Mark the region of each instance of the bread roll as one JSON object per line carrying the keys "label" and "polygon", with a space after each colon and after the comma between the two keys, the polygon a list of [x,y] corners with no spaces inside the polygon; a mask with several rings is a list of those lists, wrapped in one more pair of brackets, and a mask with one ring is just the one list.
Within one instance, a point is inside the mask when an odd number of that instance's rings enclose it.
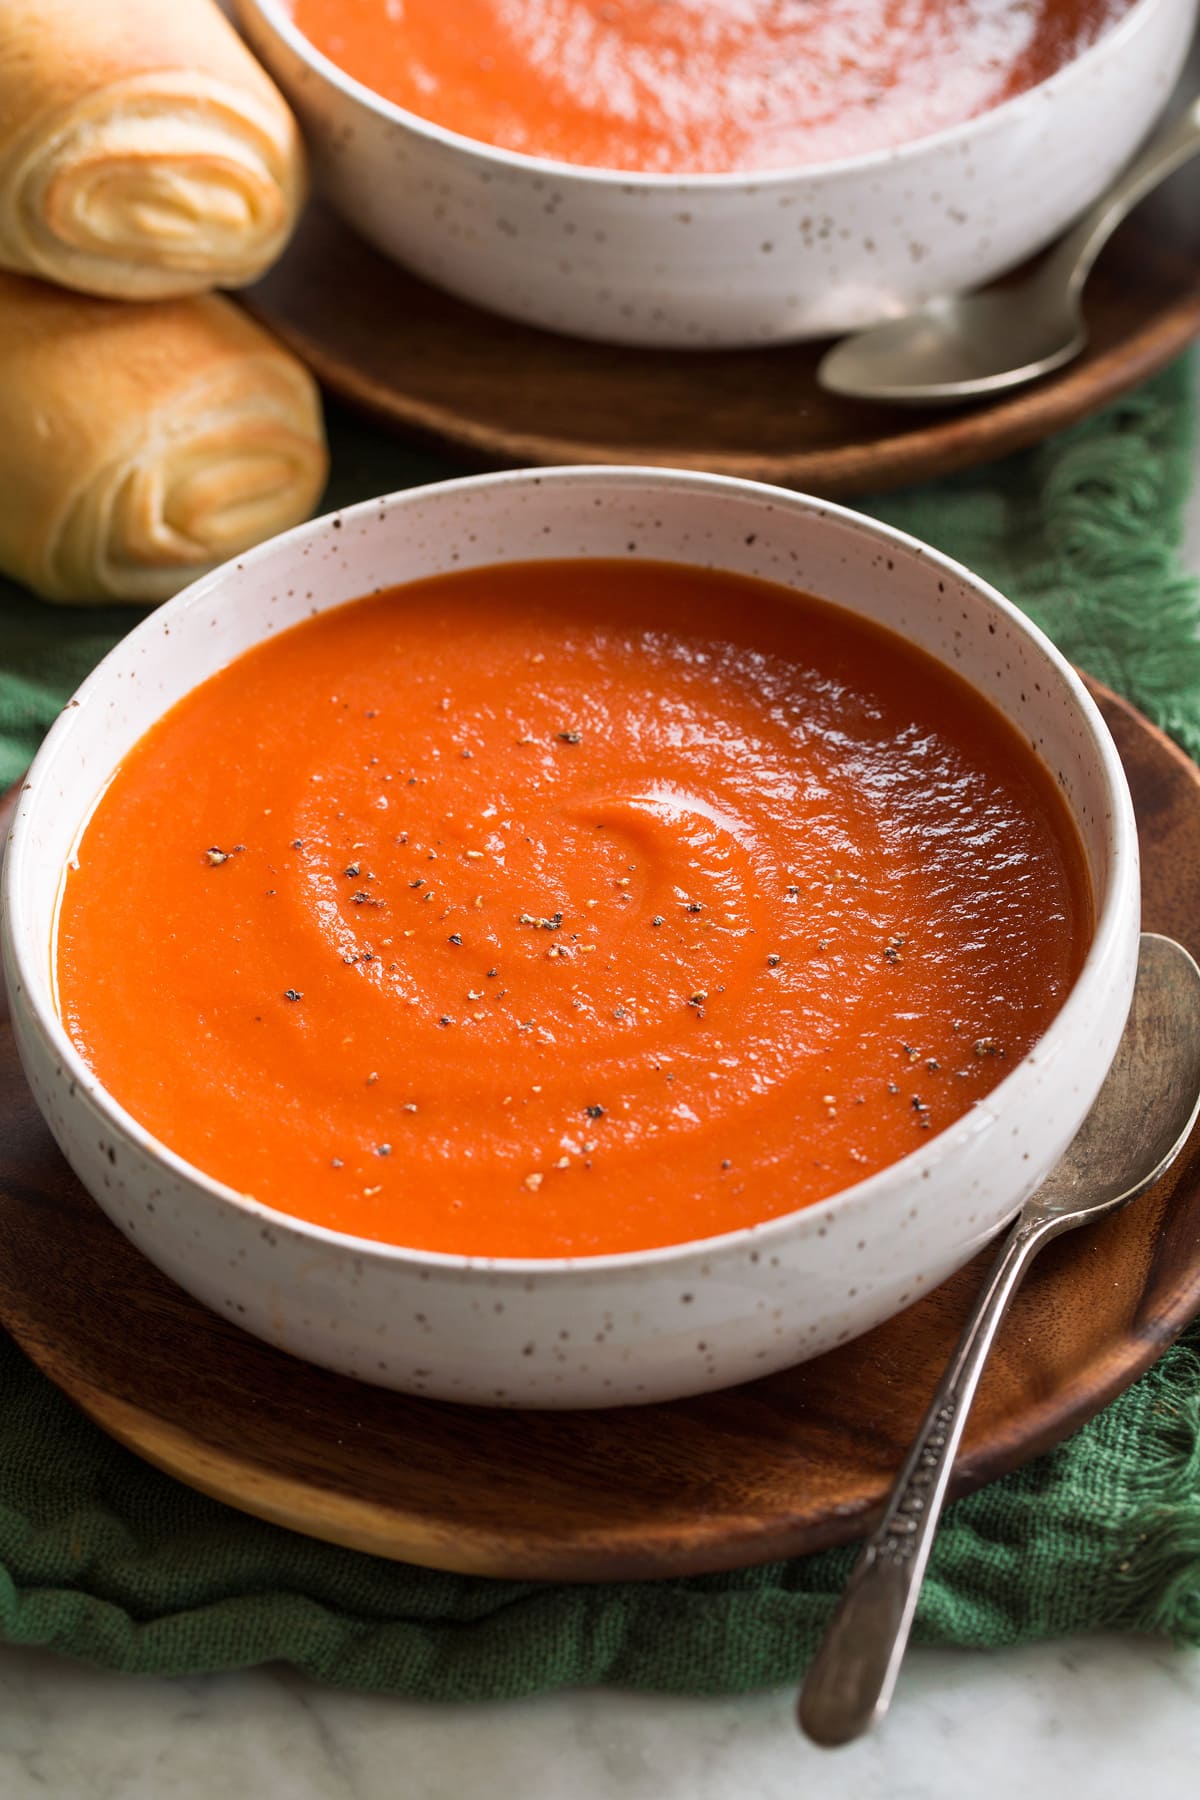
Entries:
{"label": "bread roll", "polygon": [[294,222],[304,190],[303,154],[295,121],[278,91],[211,0],[0,0],[0,268],[32,274],[93,294],[134,299],[160,298],[249,283],[279,255]]}
{"label": "bread roll", "polygon": [[228,556],[308,517],[323,487],[327,465],[318,392],[305,368],[230,302],[212,295],[138,306],[89,298],[0,273],[0,568],[51,601],[156,603]]}

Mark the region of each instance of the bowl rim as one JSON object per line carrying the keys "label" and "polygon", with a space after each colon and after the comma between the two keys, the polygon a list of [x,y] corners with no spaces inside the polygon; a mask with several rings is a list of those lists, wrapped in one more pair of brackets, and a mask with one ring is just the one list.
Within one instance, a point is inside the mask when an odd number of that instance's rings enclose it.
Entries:
{"label": "bowl rim", "polygon": [[309,70],[349,99],[386,122],[505,170],[596,186],[666,193],[772,188],[904,167],[921,154],[953,149],[994,122],[1001,130],[1018,111],[1053,99],[1058,90],[1105,55],[1119,57],[1127,38],[1141,30],[1144,17],[1177,4],[1193,4],[1195,0],[1130,0],[1126,11],[1104,28],[1095,40],[1040,82],[961,122],[898,144],[819,163],[704,173],[660,173],[578,164],[507,149],[447,128],[393,102],[345,72],[298,29],[285,0],[234,0],[239,14],[254,13]]}
{"label": "bowl rim", "polygon": [[[1055,1059],[1069,1045],[1083,998],[1121,943],[1132,907],[1137,933],[1140,895],[1137,826],[1123,765],[1104,720],[1077,672],[1043,631],[1012,602],[969,568],[901,529],[817,496],[736,477],[637,465],[581,465],[490,472],[402,489],[320,515],[228,560],[155,609],[112,648],[63,706],[21,784],[0,876],[0,955],[15,1022],[19,1011],[40,1037],[73,1095],[87,1100],[110,1130],[206,1197],[316,1246],[380,1262],[470,1276],[548,1278],[667,1267],[723,1255],[741,1246],[758,1248],[790,1234],[800,1219],[822,1220],[867,1208],[923,1161],[938,1161],[970,1144],[985,1110],[990,1124],[1005,1110],[1003,1097],[1032,1079],[1033,1064]],[[230,575],[282,556],[284,567],[314,542],[347,524],[379,527],[398,509],[440,496],[507,487],[568,485],[582,481],[612,486],[659,487],[738,496],[807,514],[818,530],[826,519],[968,588],[987,608],[998,612],[1041,653],[1073,702],[1104,783],[1109,804],[1102,825],[1109,851],[1110,880],[1096,908],[1092,941],[1073,985],[1042,1036],[982,1100],[926,1142],[870,1175],[806,1206],[721,1233],[638,1250],[543,1258],[474,1256],[389,1243],[322,1226],[272,1206],[221,1182],[165,1145],[116,1100],[79,1052],[59,1013],[54,959],[61,895],[61,871],[47,945],[38,940],[16,901],[43,774],[70,739],[91,698],[102,696],[132,644],[163,639],[162,626],[184,612],[210,604]],[[107,769],[76,820],[72,844],[76,845],[115,772]],[[353,597],[318,609],[323,612],[354,603]],[[205,676],[188,681],[189,693]]]}

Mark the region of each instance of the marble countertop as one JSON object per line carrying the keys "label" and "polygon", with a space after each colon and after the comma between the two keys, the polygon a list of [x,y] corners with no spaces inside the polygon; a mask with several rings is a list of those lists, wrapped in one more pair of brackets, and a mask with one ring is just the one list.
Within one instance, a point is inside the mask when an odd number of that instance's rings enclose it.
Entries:
{"label": "marble countertop", "polygon": [[1140,1781],[1159,1800],[1191,1800],[1200,1766],[1200,1653],[1178,1652],[1157,1641],[1100,1637],[998,1653],[912,1652],[891,1715],[876,1738],[836,1752],[820,1752],[798,1738],[787,1691],[712,1702],[586,1690],[503,1706],[434,1706],[330,1692],[285,1669],[172,1681],[116,1677],[87,1670],[40,1652],[0,1650],[0,1793],[8,1800],[447,1800],[799,1800],[819,1793],[834,1800],[986,1800],[1016,1792],[1025,1800],[1054,1800],[1067,1790],[1091,1800],[1128,1800]]}

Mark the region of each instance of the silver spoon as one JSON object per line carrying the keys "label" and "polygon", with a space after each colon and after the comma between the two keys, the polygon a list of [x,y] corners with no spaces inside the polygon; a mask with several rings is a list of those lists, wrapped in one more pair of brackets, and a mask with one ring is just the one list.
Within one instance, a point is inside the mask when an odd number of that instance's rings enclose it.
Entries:
{"label": "silver spoon", "polygon": [[1200,968],[1182,946],[1163,936],[1143,933],[1132,1009],[1112,1067],[1085,1122],[1056,1169],[1026,1202],[987,1281],[892,1490],[881,1523],[866,1541],[802,1686],[798,1709],[799,1726],[819,1745],[836,1746],[859,1737],[885,1714],[893,1693],[959,1442],[985,1363],[1006,1308],[1034,1257],[1051,1238],[1124,1206],[1152,1185],[1182,1150],[1200,1110]]}
{"label": "silver spoon", "polygon": [[1020,283],[935,300],[916,312],[845,338],[828,350],[816,371],[819,385],[837,394],[898,404],[935,405],[995,396],[1033,380],[1070,361],[1084,349],[1088,336],[1081,311],[1081,291],[1099,252],[1117,226],[1142,198],[1200,150],[1200,100],[1194,100],[1183,114],[1161,129],[1095,204]]}

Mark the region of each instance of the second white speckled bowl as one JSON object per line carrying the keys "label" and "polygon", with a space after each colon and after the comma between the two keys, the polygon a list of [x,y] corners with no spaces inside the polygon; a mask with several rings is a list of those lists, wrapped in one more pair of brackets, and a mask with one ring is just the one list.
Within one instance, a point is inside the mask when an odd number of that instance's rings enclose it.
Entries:
{"label": "second white speckled bowl", "polygon": [[1048,81],[960,125],[888,150],[812,167],[681,177],[586,168],[501,150],[438,126],[383,98],[343,73],[297,31],[285,0],[236,0],[246,36],[298,112],[320,184],[343,215],[383,252],[450,292],[523,322],[604,341],[683,348],[751,345],[844,332],[911,309],[936,295],[980,285],[1049,242],[1106,187],[1161,112],[1184,62],[1198,0],[1133,0],[1126,15]]}
{"label": "second white speckled bowl", "polygon": [[[198,1298],[272,1344],[367,1381],[449,1399],[518,1406],[593,1406],[664,1399],[733,1384],[815,1355],[875,1325],[961,1265],[1020,1204],[1072,1137],[1107,1071],[1124,1023],[1135,977],[1139,924],[1138,847],[1131,800],[1111,737],[1077,676],[1021,613],[964,569],[906,537],[841,508],[772,488],[710,476],[638,469],[569,469],[487,476],[402,493],[299,528],[201,580],[134,630],[89,678],[51,731],[20,796],[0,892],[4,965],[20,1055],[35,1096],[68,1160],[109,1217],[150,1259]],[[643,1253],[560,1261],[477,1260],[384,1246],[307,1224],[216,1183],[167,1150],[117,1104],[81,1059],[58,1017],[52,974],[56,910],[66,865],[92,807],[121,758],[168,706],[231,658],[294,621],[382,586],[470,565],[576,555],[663,559],[721,567],[813,592],[890,626],[947,663],[1009,715],[1055,774],[1084,842],[1097,909],[1095,938],[1077,983],[1043,1039],[979,1106],[894,1166],[821,1203],[753,1229]]]}

